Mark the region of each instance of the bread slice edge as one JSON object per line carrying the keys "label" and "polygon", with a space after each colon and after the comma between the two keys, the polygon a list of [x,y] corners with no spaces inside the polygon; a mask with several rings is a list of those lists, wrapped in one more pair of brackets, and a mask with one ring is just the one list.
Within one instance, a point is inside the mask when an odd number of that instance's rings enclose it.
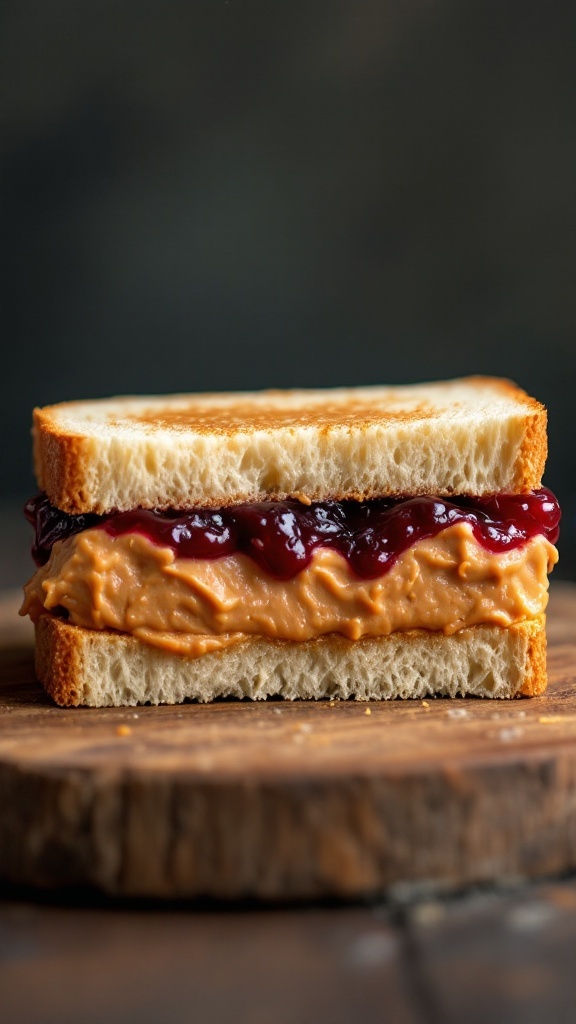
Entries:
{"label": "bread slice edge", "polygon": [[546,640],[544,615],[507,627],[477,625],[449,635],[418,630],[353,641],[335,633],[302,643],[253,637],[225,649],[193,658],[167,652],[124,634],[77,627],[46,613],[36,623],[36,673],[50,696],[60,706],[136,706],[140,704],[174,704],[189,700],[207,703],[217,698],[354,699],[361,701],[435,696],[473,696],[504,699],[519,696],[536,696],[546,689]]}
{"label": "bread slice edge", "polygon": [[[398,420],[387,416],[385,396],[396,389],[379,388],[348,389],[354,405],[354,395],[370,396],[372,412],[382,394],[382,411],[350,423],[323,425],[319,395],[330,404],[331,390],[294,393],[310,396],[311,408],[304,426],[275,424],[255,431],[238,425],[224,432],[213,429],[147,432],[136,427],[129,435],[118,433],[103,419],[102,435],[81,432],[82,417],[71,418],[65,427],[63,410],[97,407],[110,412],[139,408],[144,399],[121,398],[93,403],[70,403],[34,410],[34,457],[37,480],[54,505],[70,513],[107,512],[115,509],[216,507],[246,502],[305,496],[310,500],[366,500],[374,497],[425,494],[487,494],[505,491],[519,493],[539,488],[547,456],[546,409],[513,383],[495,378],[467,378],[416,386],[419,394],[454,394],[453,414],[459,410],[458,386],[468,395],[476,388],[485,401],[487,392],[507,407],[506,415],[487,412],[466,424],[451,416],[420,420],[416,412]],[[291,392],[213,395],[220,403],[242,401],[244,411],[251,401],[256,415],[269,394],[270,409],[289,400]],[[149,398],[150,405],[177,406],[186,396]],[[187,396],[201,410],[212,396]],[[344,419],[348,407],[340,395]],[[410,387],[397,389],[403,395]]]}

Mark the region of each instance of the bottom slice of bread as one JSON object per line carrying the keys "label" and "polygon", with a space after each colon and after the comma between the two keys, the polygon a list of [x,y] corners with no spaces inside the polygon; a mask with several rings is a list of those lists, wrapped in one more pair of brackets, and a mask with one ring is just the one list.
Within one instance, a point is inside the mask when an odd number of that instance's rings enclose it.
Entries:
{"label": "bottom slice of bread", "polygon": [[450,636],[419,630],[353,641],[335,633],[302,643],[253,637],[231,647],[196,658],[165,652],[124,634],[83,629],[45,613],[36,623],[36,672],[47,691],[59,705],[118,706],[179,703],[189,699],[206,702],[222,697],[262,699],[276,695],[288,699],[354,698],[362,701],[398,698],[423,698],[429,695],[504,698],[538,695],[546,688],[546,644],[544,615],[508,628],[481,625],[465,629]]}

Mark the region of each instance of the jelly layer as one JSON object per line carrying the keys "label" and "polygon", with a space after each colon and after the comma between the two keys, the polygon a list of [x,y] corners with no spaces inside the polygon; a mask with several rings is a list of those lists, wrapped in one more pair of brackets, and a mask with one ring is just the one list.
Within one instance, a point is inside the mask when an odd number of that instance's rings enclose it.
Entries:
{"label": "jelly layer", "polygon": [[100,516],[90,514],[71,516],[53,507],[44,494],[30,500],[25,510],[37,533],[32,553],[38,565],[46,564],[55,542],[93,528],[102,528],[111,538],[137,533],[180,557],[209,560],[237,554],[248,555],[263,571],[280,580],[292,579],[309,566],[314,552],[323,547],[336,552],[346,560],[352,573],[363,579],[374,579],[389,571],[401,554],[420,541],[434,537],[451,526],[468,523],[478,544],[493,554],[513,550],[539,534],[553,544],[558,540],[560,511],[557,500],[549,490],[543,489],[524,494],[448,500],[425,496],[401,500],[377,499],[365,502],[325,502],[308,505],[295,501],[271,502],[228,507],[219,510],[203,509],[164,512],[139,510]]}

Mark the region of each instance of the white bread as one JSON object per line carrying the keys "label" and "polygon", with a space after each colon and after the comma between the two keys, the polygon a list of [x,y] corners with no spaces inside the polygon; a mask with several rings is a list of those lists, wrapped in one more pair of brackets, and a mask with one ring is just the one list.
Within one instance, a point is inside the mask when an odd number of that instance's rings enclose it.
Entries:
{"label": "white bread", "polygon": [[119,398],[89,402],[70,402],[34,411],[35,464],[38,481],[54,505],[72,513],[149,508],[212,506],[290,497],[318,500],[350,498],[360,500],[387,495],[520,493],[540,486],[546,455],[546,410],[509,381],[490,378],[472,378],[414,386],[226,394],[186,395],[150,398]]}
{"label": "white bread", "polygon": [[433,695],[502,698],[542,693],[546,685],[544,615],[510,627],[474,626],[449,636],[420,630],[355,641],[334,634],[303,643],[252,638],[235,646],[197,658],[188,658],[148,646],[131,636],[105,631],[92,631],[69,624],[46,613],[36,623],[36,673],[51,696],[59,705],[132,706],[148,702],[172,704],[191,699],[206,703],[220,697],[263,699],[275,695],[288,699],[353,698],[360,700],[400,698],[422,698]]}

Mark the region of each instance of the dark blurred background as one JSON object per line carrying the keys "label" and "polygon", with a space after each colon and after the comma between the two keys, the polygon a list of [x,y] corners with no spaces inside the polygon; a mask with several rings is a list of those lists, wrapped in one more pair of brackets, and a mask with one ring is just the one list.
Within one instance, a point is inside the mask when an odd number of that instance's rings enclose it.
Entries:
{"label": "dark blurred background", "polygon": [[479,373],[511,376],[548,405],[550,420],[549,485],[557,491],[565,510],[560,576],[576,577],[576,468],[572,451],[576,354],[576,5],[572,2],[364,0],[261,1],[4,0],[0,16],[2,179],[1,529],[14,540],[0,583],[16,585],[29,535],[16,509],[33,489],[29,438],[30,408],[66,399],[122,393],[397,382]]}

